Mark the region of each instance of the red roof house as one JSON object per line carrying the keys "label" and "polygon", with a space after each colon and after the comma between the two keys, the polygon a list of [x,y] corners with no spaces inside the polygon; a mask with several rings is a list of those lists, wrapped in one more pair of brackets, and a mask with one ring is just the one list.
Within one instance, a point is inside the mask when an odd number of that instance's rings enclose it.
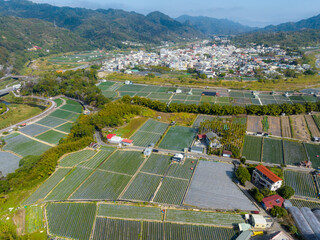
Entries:
{"label": "red roof house", "polygon": [[271,181],[275,183],[276,182],[283,180],[275,174],[266,167],[263,165],[259,165],[255,168],[258,170],[265,176],[271,180]]}
{"label": "red roof house", "polygon": [[122,140],[122,144],[127,145],[131,145],[133,141],[134,140],[124,139]]}
{"label": "red roof house", "polygon": [[263,207],[267,210],[271,209],[275,206],[283,207],[282,206],[282,205],[284,201],[284,200],[281,196],[277,195],[271,195],[273,196],[266,197],[263,199],[261,203]]}
{"label": "red roof house", "polygon": [[258,165],[254,170],[252,176],[252,180],[256,185],[270,189],[271,191],[275,191],[281,187],[282,183],[282,179],[275,174],[266,167],[262,165]]}
{"label": "red roof house", "polygon": [[115,134],[108,134],[107,137],[108,141],[109,140],[113,137],[117,135]]}
{"label": "red roof house", "polygon": [[198,134],[197,136],[199,140],[206,139],[206,134]]}

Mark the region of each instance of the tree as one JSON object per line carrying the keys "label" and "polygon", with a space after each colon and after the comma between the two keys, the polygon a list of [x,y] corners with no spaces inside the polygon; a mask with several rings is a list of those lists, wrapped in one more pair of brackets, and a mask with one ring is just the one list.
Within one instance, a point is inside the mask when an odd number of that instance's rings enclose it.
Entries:
{"label": "tree", "polygon": [[265,187],[266,188],[261,189],[260,191],[264,196],[265,197],[271,196],[276,194],[276,192],[272,191],[269,189]]}
{"label": "tree", "polygon": [[271,210],[270,213],[273,217],[282,218],[280,217],[287,216],[288,214],[287,210],[283,208],[278,206],[274,206]]}
{"label": "tree", "polygon": [[1,180],[0,183],[0,193],[6,193],[8,192],[10,188],[9,183],[7,180]]}
{"label": "tree", "polygon": [[288,229],[289,228],[290,235],[291,234],[296,234],[298,230],[297,229],[294,225],[290,224],[292,225],[289,225]]}
{"label": "tree", "polygon": [[293,188],[289,186],[282,186],[282,187],[277,190],[279,191],[277,191],[279,195],[285,199],[289,199],[293,196],[295,192]]}
{"label": "tree", "polygon": [[238,180],[239,180],[242,185],[245,185],[246,181],[250,181],[251,180],[251,176],[247,168],[243,167],[244,166],[239,166],[236,171],[236,176]]}
{"label": "tree", "polygon": [[255,187],[250,190],[249,191],[249,192],[254,199],[258,202],[260,203],[264,197],[264,195],[260,192],[258,188]]}
{"label": "tree", "polygon": [[245,156],[244,158],[243,156],[240,160],[242,164],[245,164],[246,160]]}

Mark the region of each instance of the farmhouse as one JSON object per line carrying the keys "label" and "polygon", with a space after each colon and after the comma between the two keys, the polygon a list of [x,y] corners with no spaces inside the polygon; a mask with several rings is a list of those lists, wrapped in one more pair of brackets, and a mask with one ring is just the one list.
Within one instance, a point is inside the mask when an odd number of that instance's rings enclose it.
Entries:
{"label": "farmhouse", "polygon": [[107,137],[107,141],[111,144],[120,144],[122,140],[122,138],[118,136],[115,135],[117,134],[108,134]]}
{"label": "farmhouse", "polygon": [[253,172],[252,179],[253,183],[260,185],[269,189],[272,191],[275,191],[280,188],[282,183],[282,179],[280,178],[275,174],[269,170],[269,169],[262,165],[258,165],[254,170]]}
{"label": "farmhouse", "polygon": [[220,148],[221,146],[219,139],[221,138],[215,133],[211,132],[210,132],[206,134],[206,142],[208,146],[208,147],[215,148]]}
{"label": "farmhouse", "polygon": [[273,208],[275,206],[282,207],[282,205],[284,201],[284,200],[281,196],[277,195],[273,195],[268,197],[263,198],[263,199],[261,203],[263,207],[267,210],[269,210]]}
{"label": "farmhouse", "polygon": [[128,146],[132,145],[133,141],[133,140],[126,139],[122,139],[121,143],[123,144],[121,145]]}

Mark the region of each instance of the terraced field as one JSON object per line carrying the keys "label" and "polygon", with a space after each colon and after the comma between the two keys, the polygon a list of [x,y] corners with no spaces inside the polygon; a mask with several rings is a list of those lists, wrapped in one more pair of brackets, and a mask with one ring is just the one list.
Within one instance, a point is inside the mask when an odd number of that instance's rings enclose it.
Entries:
{"label": "terraced field", "polygon": [[73,167],[77,165],[81,162],[86,160],[92,157],[97,152],[90,150],[83,150],[78,152],[72,153],[63,158],[59,161],[59,165],[62,167]]}
{"label": "terraced field", "polygon": [[55,128],[57,130],[62,131],[68,133],[70,133],[71,127],[72,129],[73,124],[69,122],[66,123],[60,126]]}
{"label": "terraced field", "polygon": [[9,173],[11,173],[15,171],[15,170],[19,168],[19,163],[21,158],[11,153],[7,152],[0,152],[0,164],[1,168],[0,170],[3,176],[5,176]]}
{"label": "terraced field", "polygon": [[68,121],[75,121],[79,116],[79,114],[73,112],[57,109],[59,110],[56,110],[48,116],[53,117],[60,118],[60,119]]}
{"label": "terraced field", "polygon": [[100,150],[95,156],[88,160],[78,165],[80,166],[93,169],[97,168],[100,164],[106,160],[112,153],[114,149],[109,149],[111,150]]}
{"label": "terraced field", "polygon": [[58,144],[60,140],[61,139],[67,135],[53,130],[49,130],[51,131],[48,131],[42,134],[37,136],[36,138],[45,142],[53,144]]}
{"label": "terraced field", "polygon": [[160,175],[164,175],[168,168],[171,162],[171,156],[165,155],[156,154],[152,154],[142,168],[141,171],[149,173],[159,174]]}
{"label": "terraced field", "polygon": [[18,130],[21,132],[33,137],[34,136],[38,135],[44,132],[49,130],[49,128],[47,127],[36,124],[30,124],[32,125],[28,125]]}
{"label": "terraced field", "polygon": [[62,119],[54,117],[52,117],[48,116],[38,121],[37,124],[43,125],[48,127],[53,128],[63,124],[67,122],[66,121]]}
{"label": "terraced field", "polygon": [[67,104],[63,106],[60,109],[69,111],[77,113],[82,113],[83,109],[83,107],[79,104]]}
{"label": "terraced field", "polygon": [[262,144],[262,137],[255,137],[246,135],[243,147],[242,156],[249,160],[260,162],[261,158]]}
{"label": "terraced field", "polygon": [[279,164],[284,164],[283,155],[283,151],[282,140],[273,139],[269,138],[264,138],[263,149],[263,156],[262,160],[263,162]]}
{"label": "terraced field", "polygon": [[186,159],[183,164],[179,164],[175,163],[171,165],[167,175],[168,176],[185,179],[189,180],[192,176],[197,164],[197,160],[191,159]]}

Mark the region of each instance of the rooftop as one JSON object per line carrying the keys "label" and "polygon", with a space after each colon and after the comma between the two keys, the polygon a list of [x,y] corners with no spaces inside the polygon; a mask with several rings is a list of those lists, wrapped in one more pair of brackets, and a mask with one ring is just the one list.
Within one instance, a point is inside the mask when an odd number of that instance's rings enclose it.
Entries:
{"label": "rooftop", "polygon": [[265,197],[262,201],[265,205],[268,208],[272,208],[273,206],[277,206],[281,207],[283,203],[284,199],[281,196],[277,195],[271,195],[273,196]]}
{"label": "rooftop", "polygon": [[255,168],[258,170],[267,177],[273,182],[275,182],[273,183],[283,180],[275,174],[266,167],[262,165],[259,165]]}

